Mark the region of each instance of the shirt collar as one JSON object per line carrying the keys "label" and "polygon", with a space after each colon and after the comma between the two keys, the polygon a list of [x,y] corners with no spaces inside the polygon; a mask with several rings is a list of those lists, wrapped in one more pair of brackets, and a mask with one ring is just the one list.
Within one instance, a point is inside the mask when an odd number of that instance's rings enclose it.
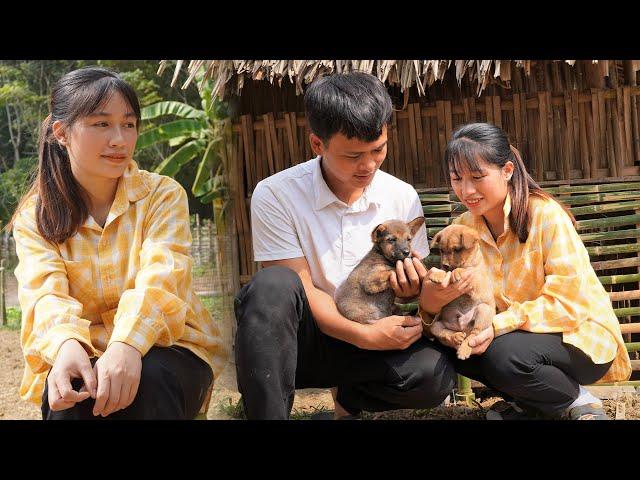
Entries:
{"label": "shirt collar", "polygon": [[[328,186],[322,174],[321,165],[321,156],[317,156],[314,160],[312,179],[314,191],[315,202],[314,206],[315,210],[320,210],[333,203],[338,202],[344,204],[331,190]],[[367,204],[372,203],[379,205],[383,204],[384,190],[380,173],[377,170],[371,184],[364,188],[363,197]]]}
{"label": "shirt collar", "polygon": [[313,161],[313,171],[312,178],[314,191],[315,205],[314,204],[315,210],[320,210],[335,202],[340,202],[340,201],[327,185],[321,170],[321,156],[317,156]]}
{"label": "shirt collar", "polygon": [[[495,243],[488,227],[483,216],[481,215],[473,215],[472,217],[476,231],[480,232],[480,237],[488,243],[491,244]],[[509,217],[511,210],[511,202],[510,195],[511,194],[507,193],[503,207],[504,221],[503,226],[504,230],[503,234],[504,234],[510,231],[509,221]]]}
{"label": "shirt collar", "polygon": [[[150,192],[150,188],[141,174],[137,166],[136,162],[132,160],[123,174],[119,179],[115,197],[106,220],[105,226],[124,213],[129,208],[130,202],[135,202],[145,197]],[[88,228],[99,229],[98,225],[92,217],[88,216],[83,225]]]}

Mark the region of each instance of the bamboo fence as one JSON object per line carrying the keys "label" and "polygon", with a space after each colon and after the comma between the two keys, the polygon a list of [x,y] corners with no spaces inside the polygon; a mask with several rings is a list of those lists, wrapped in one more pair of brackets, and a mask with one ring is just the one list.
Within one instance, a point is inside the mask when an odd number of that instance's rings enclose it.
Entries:
{"label": "bamboo fence", "polygon": [[[404,109],[393,112],[389,135],[388,155],[381,169],[419,188],[446,187],[446,176],[441,164],[446,144],[457,126],[470,122],[491,122],[504,129],[515,146],[521,151],[528,170],[537,181],[574,181],[580,179],[598,180],[613,177],[621,179],[640,174],[639,102],[640,86],[622,86],[614,89],[569,90],[558,93],[543,91],[532,93],[513,93],[509,96],[489,95],[478,98],[472,96],[455,100],[438,100],[428,103],[408,103]],[[258,269],[253,261],[249,218],[251,193],[260,180],[313,157],[308,138],[309,132],[303,114],[296,112],[270,112],[257,116],[245,114],[233,125],[234,139],[230,180],[235,205],[233,215],[238,236],[240,284],[245,284]]]}

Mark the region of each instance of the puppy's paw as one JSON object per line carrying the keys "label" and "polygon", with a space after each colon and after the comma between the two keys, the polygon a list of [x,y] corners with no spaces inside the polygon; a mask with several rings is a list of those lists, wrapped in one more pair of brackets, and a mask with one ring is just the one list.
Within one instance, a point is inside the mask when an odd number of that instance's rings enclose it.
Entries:
{"label": "puppy's paw", "polygon": [[461,280],[462,276],[462,274],[464,270],[460,268],[456,268],[452,273],[451,278],[452,283],[455,283]]}
{"label": "puppy's paw", "polygon": [[457,357],[461,360],[465,360],[469,358],[471,354],[471,348],[468,344],[468,342],[464,342],[458,347],[457,352]]}
{"label": "puppy's paw", "polygon": [[466,336],[465,332],[457,332],[451,336],[452,343],[459,347],[462,343],[466,337]]}
{"label": "puppy's paw", "polygon": [[447,275],[447,272],[437,269],[433,269],[429,274],[429,280],[434,283],[439,284],[443,283]]}

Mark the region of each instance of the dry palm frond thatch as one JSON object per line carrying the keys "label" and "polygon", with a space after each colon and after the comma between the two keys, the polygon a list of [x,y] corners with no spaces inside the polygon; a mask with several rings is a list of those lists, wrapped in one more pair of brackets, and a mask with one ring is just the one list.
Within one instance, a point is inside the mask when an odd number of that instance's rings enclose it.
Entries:
{"label": "dry palm frond thatch", "polygon": [[[448,70],[452,69],[459,87],[465,75],[475,84],[478,97],[490,83],[494,82],[509,87],[513,69],[523,69],[525,76],[530,76],[533,61],[529,60],[191,60],[187,68],[188,78],[181,88],[186,88],[192,81],[198,70],[204,66],[206,72],[204,79],[213,79],[213,94],[222,98],[231,94],[240,95],[246,78],[268,82],[280,86],[285,79],[294,84],[298,95],[303,93],[304,87],[320,76],[337,72],[364,71],[375,75],[388,85],[400,87],[401,92],[407,92],[412,86],[416,86],[419,96],[423,96],[428,88],[438,81],[443,81]],[[608,75],[610,61],[600,60],[600,68],[603,75]],[[179,72],[185,61],[179,60],[176,65],[172,85],[176,83]],[[163,59],[157,72],[161,74],[169,63]],[[558,60],[571,66],[575,66],[576,60]],[[640,70],[640,61],[634,61],[633,66],[634,70]]]}

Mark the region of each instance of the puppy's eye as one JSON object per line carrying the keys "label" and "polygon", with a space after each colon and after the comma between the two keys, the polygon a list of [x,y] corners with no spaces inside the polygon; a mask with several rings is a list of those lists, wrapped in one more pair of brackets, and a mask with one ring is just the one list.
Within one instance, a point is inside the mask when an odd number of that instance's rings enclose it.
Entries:
{"label": "puppy's eye", "polygon": [[454,248],[453,246],[453,250],[456,252],[459,252],[463,250],[463,248],[459,246],[455,246]]}
{"label": "puppy's eye", "polygon": [[407,239],[408,242],[409,240],[409,243],[412,239],[413,238],[409,236]]}
{"label": "puppy's eye", "polygon": [[392,243],[396,241],[396,237],[389,237],[388,236],[387,241],[392,242]]}

